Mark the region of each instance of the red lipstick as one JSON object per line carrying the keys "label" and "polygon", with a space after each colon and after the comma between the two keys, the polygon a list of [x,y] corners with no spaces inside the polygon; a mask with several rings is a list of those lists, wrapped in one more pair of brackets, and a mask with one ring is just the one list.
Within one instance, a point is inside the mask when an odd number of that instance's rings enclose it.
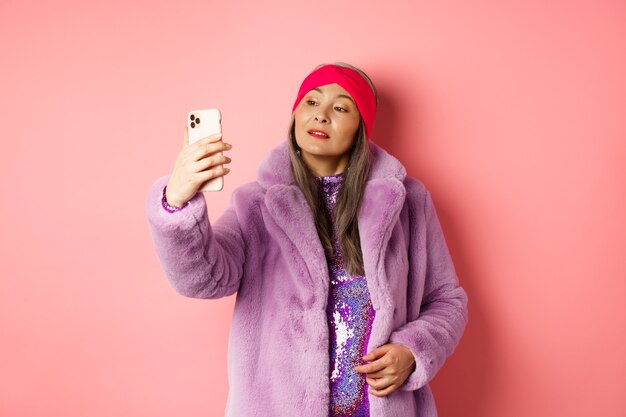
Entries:
{"label": "red lipstick", "polygon": [[328,139],[329,137],[329,135],[325,132],[321,130],[317,129],[311,129],[307,131],[308,134],[315,138],[320,139]]}

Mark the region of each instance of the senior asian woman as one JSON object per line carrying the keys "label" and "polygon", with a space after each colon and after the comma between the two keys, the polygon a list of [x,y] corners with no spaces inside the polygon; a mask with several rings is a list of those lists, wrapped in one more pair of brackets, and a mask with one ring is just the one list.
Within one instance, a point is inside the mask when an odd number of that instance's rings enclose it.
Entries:
{"label": "senior asian woman", "polygon": [[207,179],[228,174],[229,157],[218,153],[232,148],[215,135],[189,145],[186,137],[171,174],[158,178],[147,193],[146,212],[157,255],[172,286],[183,296],[212,299],[237,294],[229,338],[228,373],[230,387],[226,409],[226,416],[369,416],[374,417],[437,416],[436,406],[429,383],[458,344],[467,324],[467,294],[460,285],[429,192],[420,181],[407,175],[403,165],[370,139],[378,101],[375,86],[363,71],[344,63],[320,65],[305,78],[295,100],[287,137],[261,162],[256,180],[234,189],[228,209],[212,223],[208,218],[205,196],[197,190]]}

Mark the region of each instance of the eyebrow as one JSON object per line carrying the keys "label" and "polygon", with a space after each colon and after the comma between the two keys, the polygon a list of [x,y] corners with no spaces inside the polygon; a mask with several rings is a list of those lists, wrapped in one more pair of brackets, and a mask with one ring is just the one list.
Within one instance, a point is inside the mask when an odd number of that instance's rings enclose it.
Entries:
{"label": "eyebrow", "polygon": [[[344,94],[340,94],[336,97],[343,98],[344,98],[348,99],[354,103],[355,103],[352,97],[349,96]],[[324,92],[319,88],[313,88],[313,90],[317,91],[322,94],[324,94]]]}

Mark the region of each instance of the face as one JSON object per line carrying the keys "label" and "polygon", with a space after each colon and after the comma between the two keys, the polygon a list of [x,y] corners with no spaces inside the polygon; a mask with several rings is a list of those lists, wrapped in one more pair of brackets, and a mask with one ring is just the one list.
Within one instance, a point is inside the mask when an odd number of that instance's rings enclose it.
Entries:
{"label": "face", "polygon": [[349,152],[355,140],[355,135],[359,127],[360,115],[355,103],[349,94],[340,86],[334,83],[318,87],[308,92],[302,99],[294,111],[295,129],[296,142],[301,149],[301,155],[309,165],[314,165],[316,161],[323,160],[327,163],[336,163],[340,171],[346,166],[349,158]]}

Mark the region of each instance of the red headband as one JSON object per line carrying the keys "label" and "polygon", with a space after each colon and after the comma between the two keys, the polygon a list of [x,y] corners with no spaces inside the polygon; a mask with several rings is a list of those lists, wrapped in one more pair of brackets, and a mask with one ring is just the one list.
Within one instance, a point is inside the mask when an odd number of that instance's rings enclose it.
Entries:
{"label": "red headband", "polygon": [[346,67],[335,65],[325,65],[311,72],[305,79],[300,87],[299,91],[292,110],[293,112],[304,96],[311,90],[317,87],[329,84],[336,83],[342,87],[348,92],[355,102],[364,124],[367,138],[369,138],[373,123],[376,110],[376,98],[372,88],[363,76],[356,71]]}

